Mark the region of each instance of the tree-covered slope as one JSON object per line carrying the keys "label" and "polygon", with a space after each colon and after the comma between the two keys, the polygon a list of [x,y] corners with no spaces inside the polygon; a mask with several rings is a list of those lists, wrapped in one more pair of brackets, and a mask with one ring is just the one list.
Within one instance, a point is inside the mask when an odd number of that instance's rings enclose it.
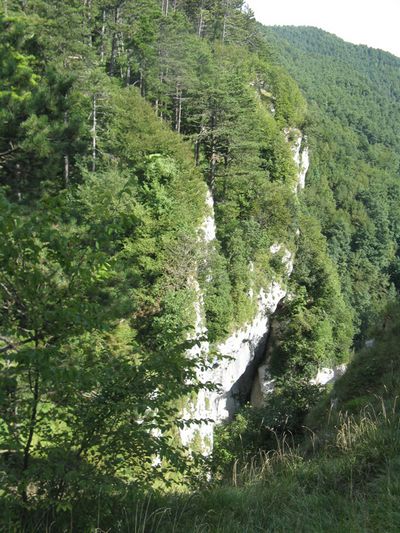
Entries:
{"label": "tree-covered slope", "polygon": [[299,84],[309,104],[310,120],[308,128],[309,142],[312,149],[312,162],[308,177],[306,201],[311,211],[320,220],[324,234],[328,239],[330,254],[337,264],[341,277],[343,289],[356,312],[362,334],[375,319],[376,313],[393,295],[393,287],[399,290],[399,256],[398,252],[400,220],[399,204],[400,186],[399,156],[400,150],[400,59],[381,51],[346,43],[335,36],[314,28],[274,27],[263,29],[266,39],[274,43],[277,60],[287,68]]}
{"label": "tree-covered slope", "polygon": [[[272,363],[277,392],[268,406],[272,427],[282,433],[293,423],[294,432],[302,433],[304,417],[320,393],[308,386],[318,367],[348,360],[356,322],[364,333],[372,313],[387,303],[399,278],[397,243],[399,231],[397,134],[392,121],[397,115],[397,79],[380,94],[379,70],[356,70],[350,60],[334,84],[339,67],[331,67],[331,77],[310,97],[300,76],[306,99],[287,70],[298,75],[280,37],[269,36],[283,55],[273,52],[242,0],[71,0],[6,1],[0,13],[0,333],[1,374],[0,387],[0,526],[12,531],[120,529],[146,528],[144,516],[132,519],[131,509],[140,504],[137,495],[170,486],[198,486],[210,473],[210,464],[180,444],[179,431],[188,424],[182,413],[204,384],[198,376],[219,362],[215,346],[254,318],[262,290],[287,275],[283,261],[285,252],[295,259],[288,300],[282,307],[279,346]],[[307,192],[299,194],[293,148],[305,127],[313,154]],[[321,77],[321,63],[308,62],[307,50],[298,54],[310,65],[309,88]],[[217,237],[210,243],[204,237],[204,222],[214,217]],[[204,341],[210,347],[211,363],[196,348]],[[128,494],[135,500],[128,513],[122,504]],[[215,480],[227,462],[214,465]],[[239,430],[233,445],[244,440]],[[99,512],[103,500],[107,502],[106,513]],[[394,69],[388,58],[385,70]]]}
{"label": "tree-covered slope", "polygon": [[[311,324],[320,324],[301,346],[315,368],[321,360],[346,358],[352,332],[336,275],[317,225],[309,238],[299,238],[296,231],[305,216],[295,192],[297,176],[291,147],[306,116],[306,103],[293,79],[273,59],[242,1],[174,2],[147,0],[69,2],[40,0],[3,2],[0,17],[0,229],[0,352],[2,356],[0,390],[1,514],[12,529],[44,529],[55,519],[62,530],[67,514],[80,501],[92,509],[99,494],[149,489],[158,483],[198,479],[195,460],[176,438],[184,424],[181,408],[199,391],[198,372],[209,367],[209,361],[187,355],[194,342],[197,303],[202,296],[209,343],[216,343],[255,316],[260,289],[283,277],[282,255],[285,249],[303,254],[309,292],[298,305]],[[206,204],[207,190],[213,198],[217,236],[211,247],[205,244],[202,227],[211,214]],[[77,528],[94,527],[95,512],[76,516]],[[317,282],[310,273],[314,258],[319,262]],[[281,255],[273,256],[271,245],[280,243]],[[336,319],[329,325],[325,319],[328,314]]]}
{"label": "tree-covered slope", "polygon": [[[285,403],[269,405],[257,416],[242,413],[225,432],[217,458],[221,465],[228,454],[234,452],[234,466],[225,473],[224,481],[188,497],[184,495],[161,499],[148,504],[151,511],[139,521],[150,528],[155,527],[161,532],[179,531],[222,533],[249,531],[282,532],[291,531],[325,533],[339,533],[346,531],[357,533],[386,531],[396,533],[400,527],[400,518],[398,504],[400,495],[399,472],[400,432],[398,399],[400,391],[400,309],[398,304],[388,309],[384,317],[385,329],[378,323],[374,332],[375,344],[364,348],[356,355],[347,372],[326,395],[325,399],[310,414],[305,422],[306,431],[303,439],[299,441],[293,433],[280,434],[276,422],[279,417],[294,410],[293,398],[286,398]],[[159,525],[155,515],[157,509],[164,514]]]}

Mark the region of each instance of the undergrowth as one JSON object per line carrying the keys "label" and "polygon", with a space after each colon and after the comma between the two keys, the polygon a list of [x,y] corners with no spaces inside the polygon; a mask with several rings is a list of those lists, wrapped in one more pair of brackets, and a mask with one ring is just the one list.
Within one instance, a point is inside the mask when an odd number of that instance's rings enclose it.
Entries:
{"label": "undergrowth", "polygon": [[[11,499],[0,499],[0,531],[10,533],[58,532],[101,533],[125,532],[130,533],[251,533],[259,531],[270,532],[322,533],[400,532],[400,409],[398,376],[400,372],[398,312],[396,308],[395,319],[381,334],[376,333],[374,347],[359,351],[343,377],[305,419],[301,440],[298,431],[300,418],[295,418],[291,426],[277,424],[273,430],[264,424],[261,433],[269,445],[250,455],[245,451],[251,448],[259,419],[250,412],[239,417],[230,435],[238,438],[243,447],[242,453],[232,454],[232,443],[222,440],[230,461],[218,466],[214,461],[212,473],[207,479],[205,473],[192,492],[140,494],[132,488],[111,482],[99,486],[97,495],[84,493],[79,501],[67,507],[57,506],[40,510],[22,509]],[[374,368],[374,379],[364,380],[364,367]],[[268,421],[280,420],[278,408]],[[221,461],[224,456],[220,448],[215,456]]]}
{"label": "undergrowth", "polygon": [[[382,401],[379,410],[372,406],[367,407],[357,416],[339,412],[336,422],[329,421],[330,438],[320,443],[318,436],[310,431],[305,447],[296,446],[287,434],[277,442],[276,450],[268,453],[261,452],[245,464],[234,463],[230,478],[219,482],[215,480],[192,494],[149,495],[143,498],[131,491],[100,494],[96,502],[81,502],[71,509],[53,511],[53,515],[31,516],[25,527],[12,522],[10,512],[8,525],[4,524],[2,531],[15,532],[39,532],[43,531],[155,533],[185,532],[236,533],[263,531],[280,532],[357,532],[400,531],[400,511],[397,504],[400,496],[400,420],[397,400],[390,403]],[[7,517],[7,509],[3,509],[3,517]]]}

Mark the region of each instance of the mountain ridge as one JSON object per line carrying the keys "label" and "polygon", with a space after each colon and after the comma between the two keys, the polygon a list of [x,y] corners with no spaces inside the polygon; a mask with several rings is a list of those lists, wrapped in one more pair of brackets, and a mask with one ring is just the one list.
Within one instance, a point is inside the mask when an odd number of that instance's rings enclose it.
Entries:
{"label": "mountain ridge", "polygon": [[[68,531],[293,531],[300,525],[316,531],[358,530],[360,524],[373,531],[389,521],[397,525],[396,491],[398,444],[398,330],[400,279],[400,79],[396,60],[379,52],[357,48],[317,30],[259,27],[242,0],[70,0],[7,0],[0,12],[0,119],[0,391],[0,514],[5,530],[29,532],[41,530]],[[346,373],[335,385],[322,386],[315,376],[336,374],[331,368],[351,362]]]}

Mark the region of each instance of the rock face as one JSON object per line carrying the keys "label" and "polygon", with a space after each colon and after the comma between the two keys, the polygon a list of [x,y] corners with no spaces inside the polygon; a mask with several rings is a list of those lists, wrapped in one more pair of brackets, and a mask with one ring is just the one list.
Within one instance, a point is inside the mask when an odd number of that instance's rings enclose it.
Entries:
{"label": "rock face", "polygon": [[298,183],[297,192],[299,192],[305,188],[306,176],[310,166],[309,151],[307,146],[306,145],[300,154],[299,169],[299,178]]}
{"label": "rock face", "polygon": [[[195,399],[184,412],[184,419],[195,421],[181,430],[181,438],[183,445],[190,447],[195,443],[200,446],[202,452],[206,454],[211,453],[213,442],[213,430],[215,424],[228,419],[235,413],[242,402],[240,397],[247,388],[250,397],[253,377],[251,370],[246,377],[246,370],[250,368],[251,363],[256,363],[263,357],[269,329],[270,316],[274,313],[279,303],[286,294],[285,289],[281,287],[279,283],[272,282],[267,292],[261,288],[258,298],[258,311],[253,321],[243,326],[222,343],[216,346],[216,350],[220,355],[214,358],[212,368],[199,374],[200,381],[213,383],[219,387],[218,391],[201,390]],[[210,346],[207,340],[191,349],[189,356],[196,356],[201,352],[206,355],[210,353]],[[206,332],[201,321],[201,306],[196,303],[197,323],[197,333],[201,338]],[[197,422],[206,419],[210,421]]]}
{"label": "rock face", "polygon": [[[269,329],[270,317],[275,311],[279,303],[286,295],[286,290],[277,282],[273,281],[266,290],[260,289],[257,300],[257,312],[253,320],[232,333],[225,341],[213,347],[213,352],[219,354],[213,358],[211,368],[198,374],[199,380],[219,386],[217,391],[201,390],[195,400],[190,400],[183,413],[183,418],[189,423],[180,431],[181,443],[191,449],[196,448],[204,454],[210,454],[213,446],[213,433],[215,424],[228,419],[233,416],[241,403],[243,394],[250,396],[254,370],[264,354]],[[199,342],[188,351],[188,357],[198,357],[202,355],[212,359],[210,344],[207,339],[207,329],[204,322],[204,302],[200,287],[196,279],[192,279],[188,282],[193,286],[198,296],[194,304],[196,317],[193,338]],[[201,240],[210,246],[217,235],[213,213],[213,199],[209,190],[206,199],[209,212],[201,228]],[[293,270],[292,255],[288,250],[284,249],[282,260],[288,277]],[[284,248],[281,244],[274,244],[270,250],[272,254],[277,254]]]}
{"label": "rock face", "polygon": [[[261,289],[258,294],[256,315],[252,321],[244,325],[223,342],[212,348],[219,355],[214,357],[210,369],[199,373],[198,377],[201,381],[211,383],[218,386],[218,391],[201,390],[195,399],[191,400],[184,411],[183,418],[187,420],[187,425],[181,429],[180,434],[183,445],[207,455],[212,451],[214,425],[230,418],[244,401],[250,400],[255,380],[259,382],[259,389],[263,395],[266,391],[265,373],[259,367],[264,357],[270,327],[271,317],[279,304],[286,295],[286,289],[280,282],[272,280],[269,286]],[[191,281],[198,295],[195,305],[196,318],[194,338],[200,341],[188,353],[189,358],[202,354],[212,358],[210,344],[207,340],[207,330],[204,323],[204,305],[202,293],[196,280]],[[304,188],[309,159],[301,132],[297,131],[285,133],[295,136],[295,142],[291,143],[294,160],[298,169],[298,180],[294,193]],[[216,229],[213,206],[213,197],[208,190],[206,200],[209,212],[201,228],[201,240],[210,247],[216,236]],[[285,248],[283,244],[275,243],[269,251],[273,254],[282,253],[282,261],[288,278],[293,270],[293,261],[291,252]]]}
{"label": "rock face", "polygon": [[291,143],[291,147],[294,161],[298,169],[298,177],[297,182],[294,188],[294,192],[298,193],[305,188],[305,182],[307,173],[310,165],[309,152],[307,144],[307,140],[302,134],[299,130],[293,129],[285,129],[285,135],[288,142],[291,136],[295,136],[295,140]]}
{"label": "rock face", "polygon": [[216,236],[216,227],[214,213],[214,203],[211,191],[207,189],[206,201],[206,205],[209,211],[207,215],[201,228],[201,231],[203,234],[202,240],[207,244],[215,240]]}
{"label": "rock face", "polygon": [[[200,390],[195,400],[191,400],[183,413],[183,418],[189,423],[180,431],[181,443],[191,449],[197,448],[205,454],[210,454],[213,444],[213,432],[215,424],[228,419],[235,413],[242,402],[244,394],[250,396],[252,383],[257,366],[264,354],[269,329],[270,317],[275,311],[279,303],[286,295],[286,289],[274,280],[267,289],[260,289],[257,300],[257,312],[253,320],[232,333],[225,341],[213,347],[213,352],[219,354],[213,358],[211,368],[198,374],[199,380],[219,386],[217,391]],[[200,341],[188,351],[188,357],[197,357],[201,355],[212,358],[210,344],[207,339],[207,329],[204,323],[204,306],[203,295],[196,279],[189,280],[198,295],[195,305],[196,318],[193,339]],[[203,242],[210,246],[215,238],[216,230],[213,214],[213,200],[211,194],[208,190],[206,201],[210,211],[201,228]],[[289,277],[293,268],[292,255],[288,250],[284,249],[282,260]],[[272,254],[277,254],[284,248],[281,244],[274,244],[270,250]]]}
{"label": "rock face", "polygon": [[278,283],[272,282],[267,293],[262,288],[258,297],[258,311],[253,321],[237,331],[223,343],[217,346],[218,351],[224,358],[216,367],[214,373],[224,392],[216,399],[215,414],[217,423],[232,416],[236,411],[241,402],[240,394],[246,395],[246,387],[245,383],[240,384],[240,379],[245,376],[246,371],[250,364],[263,356],[269,329],[270,316],[274,313],[279,303],[287,293]]}
{"label": "rock face", "polygon": [[275,390],[275,381],[270,374],[269,365],[270,358],[273,350],[274,340],[277,336],[280,326],[280,322],[278,318],[279,314],[279,309],[271,319],[268,344],[261,360],[257,368],[257,372],[253,381],[250,400],[251,404],[256,407],[262,407],[265,403],[266,398]]}
{"label": "rock face", "polygon": [[344,374],[347,368],[347,364],[343,364],[332,368],[320,368],[316,376],[311,382],[311,384],[323,386],[333,383],[340,377]]}

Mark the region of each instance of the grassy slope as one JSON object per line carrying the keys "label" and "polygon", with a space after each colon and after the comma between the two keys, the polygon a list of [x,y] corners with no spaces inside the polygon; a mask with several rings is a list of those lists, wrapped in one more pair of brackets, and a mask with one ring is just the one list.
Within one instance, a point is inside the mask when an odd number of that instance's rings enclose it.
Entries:
{"label": "grassy slope", "polygon": [[[324,400],[308,417],[309,437],[297,448],[285,442],[272,456],[254,460],[254,465],[247,465],[232,473],[231,483],[201,491],[189,498],[185,496],[171,498],[157,503],[159,511],[154,516],[149,512],[140,519],[150,531],[180,531],[238,532],[269,531],[324,532],[396,532],[400,530],[400,512],[398,503],[400,496],[400,424],[397,398],[400,392],[400,307],[392,306],[382,315],[373,335],[376,342],[372,348],[365,347],[356,354],[345,376],[339,380]],[[368,85],[379,87],[383,94],[389,95],[398,59],[386,54],[371,51],[365,47],[355,47],[351,55],[347,44],[340,44],[336,37],[311,29],[313,48],[317,39],[325,57],[330,57],[330,45],[337,56],[333,59],[355,70],[363,83],[368,79]],[[396,132],[386,138],[387,128],[379,132],[372,129],[368,133],[381,135],[380,141],[392,146],[397,144]],[[293,39],[303,52],[310,52],[302,29]],[[380,62],[382,77],[376,78],[376,71],[370,64]],[[376,110],[375,117],[386,110],[383,106]],[[310,70],[319,68],[319,59]],[[391,79],[385,84],[385,71]]]}
{"label": "grassy slope", "polygon": [[[234,469],[231,480],[220,484],[206,483],[197,493],[150,497],[143,501],[128,492],[122,497],[118,491],[111,498],[112,490],[105,499],[99,492],[97,527],[96,531],[148,533],[180,533],[193,532],[226,533],[281,532],[327,533],[399,532],[400,526],[400,422],[397,398],[400,390],[400,308],[390,310],[384,331],[377,336],[375,347],[361,351],[354,359],[346,375],[338,382],[325,401],[309,418],[309,437],[299,446],[293,446],[290,437],[281,441],[277,451],[263,457],[255,458],[253,463]],[[93,532],[93,525],[85,524],[86,511],[82,502],[82,508],[78,505],[72,511],[66,510],[64,519],[74,521],[74,531]],[[337,408],[331,409],[331,398],[337,398]],[[38,515],[37,524],[43,526]],[[28,531],[44,530],[39,527]]]}
{"label": "grassy slope", "polygon": [[[262,531],[331,532],[400,531],[400,424],[397,397],[400,391],[400,308],[393,308],[388,312],[385,330],[377,334],[375,346],[371,349],[364,349],[355,357],[347,373],[335,386],[325,401],[309,418],[310,436],[299,448],[291,446],[289,437],[278,451],[233,473],[231,483],[224,486],[205,490],[189,498],[183,496],[158,503],[163,514],[159,524],[149,512],[144,521],[151,531],[167,532],[172,531],[245,532]],[[336,407],[331,408],[331,400],[337,398]]]}
{"label": "grassy slope", "polygon": [[[111,531],[165,533],[207,532],[211,533],[296,532],[346,533],[379,532],[399,532],[400,525],[400,422],[397,398],[400,391],[400,307],[389,309],[385,321],[385,329],[377,333],[375,347],[358,352],[346,374],[327,395],[326,400],[310,415],[307,425],[310,429],[309,435],[301,445],[293,446],[290,436],[280,441],[277,450],[270,454],[255,458],[253,463],[234,468],[231,479],[220,484],[206,482],[197,493],[149,497],[144,501],[129,493],[122,499],[119,494],[103,501],[99,495],[98,531]],[[74,508],[74,516],[84,516],[84,509]],[[336,405],[333,409],[331,399],[336,399]]]}

